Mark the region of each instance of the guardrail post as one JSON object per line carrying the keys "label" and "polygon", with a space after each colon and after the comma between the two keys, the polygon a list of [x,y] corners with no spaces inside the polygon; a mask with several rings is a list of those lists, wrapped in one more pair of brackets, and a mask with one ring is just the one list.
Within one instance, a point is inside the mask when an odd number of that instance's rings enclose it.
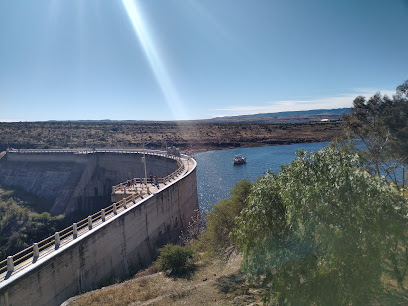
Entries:
{"label": "guardrail post", "polygon": [[38,243],[34,243],[33,247],[34,253],[33,258],[34,256],[34,260],[35,259],[39,257],[39,252]]}
{"label": "guardrail post", "polygon": [[88,216],[88,227],[90,231],[92,228],[92,217],[90,216]]}
{"label": "guardrail post", "polygon": [[113,211],[116,216],[117,213],[117,206],[115,202],[113,205]]}
{"label": "guardrail post", "polygon": [[60,245],[60,239],[59,232],[55,232],[55,249],[58,249]]}
{"label": "guardrail post", "polygon": [[132,194],[132,202],[135,204],[136,203],[135,194]]}
{"label": "guardrail post", "polygon": [[124,186],[123,191],[124,194],[126,194],[126,186]]}
{"label": "guardrail post", "polygon": [[13,258],[12,256],[8,256],[7,259],[7,271],[9,272],[13,272],[14,270],[14,265]]}
{"label": "guardrail post", "polygon": [[127,209],[127,205],[126,207],[127,201],[125,197],[123,200],[123,205],[124,209]]}
{"label": "guardrail post", "polygon": [[101,216],[102,222],[105,222],[105,209],[101,209]]}
{"label": "guardrail post", "polygon": [[75,223],[73,223],[73,239],[76,239],[77,237],[77,224]]}
{"label": "guardrail post", "polygon": [[112,194],[116,193],[115,192],[115,188],[116,187],[112,186]]}

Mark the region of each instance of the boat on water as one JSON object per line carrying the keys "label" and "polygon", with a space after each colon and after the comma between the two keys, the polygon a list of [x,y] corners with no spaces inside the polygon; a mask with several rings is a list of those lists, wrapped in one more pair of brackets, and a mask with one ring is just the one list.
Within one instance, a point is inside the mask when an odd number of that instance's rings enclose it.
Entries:
{"label": "boat on water", "polygon": [[244,156],[238,155],[240,156],[235,156],[233,162],[234,165],[237,165],[246,163],[246,157]]}

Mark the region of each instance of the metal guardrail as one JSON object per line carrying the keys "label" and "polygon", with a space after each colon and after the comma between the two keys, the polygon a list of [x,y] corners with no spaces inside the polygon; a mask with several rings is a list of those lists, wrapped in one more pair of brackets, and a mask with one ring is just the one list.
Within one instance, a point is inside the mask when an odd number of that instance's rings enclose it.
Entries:
{"label": "metal guardrail", "polygon": [[113,149],[115,148],[109,149],[90,149],[86,148],[82,149],[50,149],[45,150],[39,149],[18,149],[10,148],[12,149],[7,149],[6,153],[11,153],[16,154],[14,153],[27,154],[56,154],[60,153],[61,154],[68,153],[81,154],[104,153],[118,153],[125,154],[123,153],[134,154],[136,153],[160,156],[176,159],[180,157],[169,154],[164,151],[144,149]]}
{"label": "metal guardrail", "polygon": [[[0,274],[6,271],[10,273],[14,272],[16,264],[20,264],[24,261],[31,259],[28,264],[35,263],[40,256],[40,251],[43,251],[54,244],[54,250],[50,250],[49,253],[53,251],[83,235],[87,232],[92,229],[94,225],[99,225],[112,218],[120,212],[136,204],[136,200],[142,197],[143,193],[141,189],[139,193],[136,189],[136,192],[87,217],[56,233],[52,236],[46,238],[19,252],[0,261]],[[149,153],[144,150],[122,150],[105,150],[102,152],[135,153],[141,153],[156,155],[155,153],[160,152],[160,156],[164,156],[178,160],[178,169],[165,177],[157,179],[159,183],[166,184],[184,172],[185,168],[179,157],[173,156],[167,156],[166,152],[149,150]],[[78,150],[51,150],[54,151],[66,153],[78,152]],[[113,186],[113,190],[123,188],[126,182]],[[18,151],[18,153],[30,153],[34,150],[26,149]],[[16,150],[9,150],[8,152],[15,152]],[[42,152],[35,149],[35,153]],[[52,153],[48,150],[43,153]],[[139,181],[144,181],[144,179],[138,178]],[[96,153],[93,149],[92,153]]]}
{"label": "metal guardrail", "polygon": [[[164,184],[169,181],[173,179],[176,175],[177,176],[184,171],[184,164],[178,161],[177,163],[178,165],[178,169],[172,173],[164,177],[160,178],[153,179],[149,178],[134,178],[128,181],[133,181],[133,184],[129,186],[127,181],[119,184],[112,187],[112,192],[117,192],[121,190],[125,191],[126,194],[126,190],[134,190],[137,192],[138,186],[137,188],[137,184],[141,184],[139,185],[145,184],[145,179],[147,184],[153,184],[156,179],[156,182],[160,184]],[[138,189],[142,190],[142,186]]]}

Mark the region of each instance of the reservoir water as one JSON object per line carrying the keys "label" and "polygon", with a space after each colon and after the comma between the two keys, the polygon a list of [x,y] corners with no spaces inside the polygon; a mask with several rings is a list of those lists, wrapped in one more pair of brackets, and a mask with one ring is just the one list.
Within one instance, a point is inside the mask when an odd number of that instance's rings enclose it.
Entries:
{"label": "reservoir water", "polygon": [[[222,199],[228,198],[230,189],[239,181],[245,178],[252,182],[262,175],[269,169],[275,172],[279,172],[281,165],[289,164],[296,156],[296,151],[303,149],[309,152],[317,151],[323,147],[327,146],[330,142],[322,142],[318,143],[308,143],[247,148],[241,148],[203,152],[196,153],[195,158],[197,162],[197,183],[199,207],[202,212],[211,208],[212,204],[218,203]],[[238,165],[233,166],[233,158],[237,155],[242,155],[246,156],[247,160],[246,164]],[[399,166],[396,170],[396,175],[398,182],[402,183],[403,179],[403,167]],[[364,149],[363,144],[359,141],[355,141],[357,149]],[[405,178],[408,177],[407,172]]]}
{"label": "reservoir water", "polygon": [[[252,182],[265,173],[269,169],[275,172],[279,171],[281,165],[288,164],[295,158],[295,154],[297,150],[305,149],[309,152],[316,151],[329,144],[328,142],[322,142],[320,143],[308,143],[247,148],[241,148],[202,152],[196,153],[195,158],[197,162],[197,184],[199,205],[201,210],[207,210],[211,208],[212,204],[217,203],[220,199],[228,198],[230,189],[240,180],[246,178]],[[247,157],[247,163],[240,165],[233,165],[233,157],[240,154]]]}

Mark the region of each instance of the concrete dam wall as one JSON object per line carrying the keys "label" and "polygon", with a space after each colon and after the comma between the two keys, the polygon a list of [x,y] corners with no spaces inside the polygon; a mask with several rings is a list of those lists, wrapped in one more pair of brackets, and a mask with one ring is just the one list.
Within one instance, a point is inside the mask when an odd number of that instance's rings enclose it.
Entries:
{"label": "concrete dam wall", "polygon": [[[144,166],[142,162],[143,153],[129,153],[109,151],[75,153],[71,152],[45,152],[41,153],[27,150],[27,153],[9,152],[0,162],[0,184],[13,187],[17,187],[52,202],[52,206],[49,212],[53,215],[73,213],[77,211],[84,212],[91,212],[103,208],[110,200],[112,186],[134,177],[145,177]],[[178,167],[176,160],[146,153],[146,160],[147,174],[152,174],[159,177],[163,177],[175,171]]]}
{"label": "concrete dam wall", "polygon": [[[66,244],[47,255],[31,263],[21,271],[0,281],[0,305],[58,305],[70,297],[97,288],[116,279],[121,279],[133,274],[153,261],[157,256],[158,248],[167,243],[177,241],[181,231],[185,229],[198,207],[198,202],[196,180],[196,164],[194,160],[188,159],[185,170],[180,176],[165,185],[155,193],[144,197],[138,202],[91,229],[84,234]],[[163,157],[157,156],[148,160],[155,166],[152,171],[165,173],[174,163]],[[94,162],[113,164],[114,155],[99,155]],[[119,157],[123,161],[136,163],[134,170],[139,166],[137,162],[140,156],[133,156]],[[120,166],[123,171],[129,171],[125,164]],[[118,175],[115,170],[108,175]],[[132,178],[134,173],[126,172]],[[105,167],[105,173],[110,172]],[[160,163],[164,169],[160,170]]]}

